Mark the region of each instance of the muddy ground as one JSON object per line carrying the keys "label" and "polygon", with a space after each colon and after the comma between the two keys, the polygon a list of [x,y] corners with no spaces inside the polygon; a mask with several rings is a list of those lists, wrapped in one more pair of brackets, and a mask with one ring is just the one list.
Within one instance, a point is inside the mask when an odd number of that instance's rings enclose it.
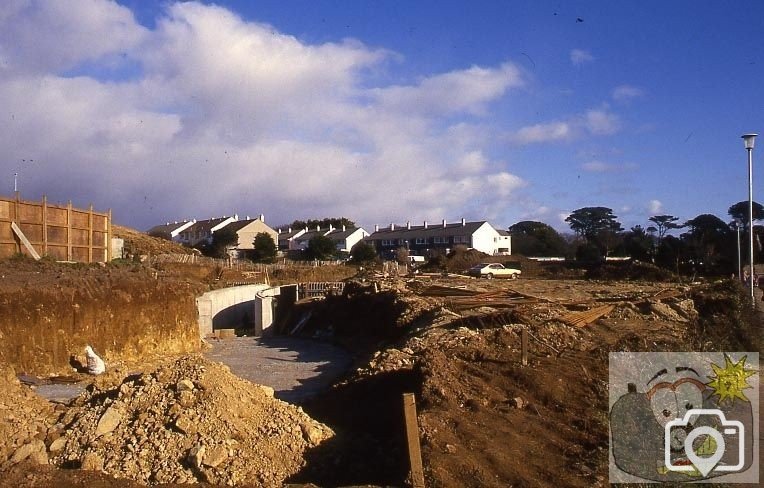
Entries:
{"label": "muddy ground", "polygon": [[[233,389],[181,399],[180,377],[150,382],[152,371],[172,371],[160,359],[143,364],[144,376],[137,376],[129,363],[97,381],[95,387],[70,406],[50,406],[13,381],[18,369],[6,370],[0,392],[1,463],[4,482],[19,486],[134,486],[138,483],[234,482],[254,486],[280,482],[332,486],[367,484],[401,486],[407,484],[407,464],[400,393],[415,392],[427,487],[504,486],[606,486],[607,482],[607,363],[609,351],[760,350],[760,319],[745,306],[740,285],[727,281],[690,284],[670,282],[566,280],[525,278],[507,281],[431,276],[394,279],[375,279],[347,288],[345,295],[310,304],[312,317],[300,334],[343,345],[356,358],[353,369],[327,392],[299,404],[306,417],[298,422],[284,413],[276,424],[258,417],[251,420],[292,439],[280,444],[293,463],[262,479],[247,478],[230,439],[243,446],[241,455],[260,463],[249,425],[215,439],[213,426],[222,434],[225,426],[212,420],[226,411],[226,402],[241,401]],[[125,397],[119,409],[151,423],[141,429],[171,438],[179,450],[164,463],[139,465],[133,477],[112,478],[121,458],[136,457],[129,430],[119,432],[107,443],[93,443],[90,432],[108,408],[103,399]],[[194,406],[205,443],[230,446],[213,467],[204,463],[204,456],[194,456],[195,441],[175,425],[184,403]],[[5,267],[9,292],[42,283],[57,283],[59,278],[42,268],[18,274]],[[208,279],[203,271],[173,269],[166,281],[187,284],[189,293]],[[104,290],[118,287],[120,272],[87,268],[85,283],[101,283]],[[613,307],[587,324],[570,325],[570,314],[606,306]],[[150,389],[163,407],[151,410],[129,395]],[[79,433],[66,443],[66,461],[50,450],[54,442],[69,432]],[[520,339],[523,330],[531,333],[529,365],[521,364]],[[136,268],[137,282],[163,282],[149,270]],[[299,424],[307,422],[326,434],[315,443]],[[192,374],[203,359],[196,355],[182,364]],[[227,372],[218,370],[223,385],[237,385]],[[189,391],[212,391],[198,380]],[[73,289],[78,289],[77,278],[67,275]],[[140,416],[141,408],[152,412],[149,418]],[[156,446],[156,439],[142,439]]]}

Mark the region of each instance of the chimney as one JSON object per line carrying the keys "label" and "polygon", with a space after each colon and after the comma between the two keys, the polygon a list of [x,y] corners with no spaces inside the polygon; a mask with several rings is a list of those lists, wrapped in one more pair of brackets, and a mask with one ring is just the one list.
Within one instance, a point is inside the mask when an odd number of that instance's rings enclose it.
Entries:
{"label": "chimney", "polygon": [[307,233],[309,229],[307,228],[309,227],[305,226],[304,231]]}
{"label": "chimney", "polygon": [[379,225],[375,224],[374,228],[376,233],[377,232],[379,231]]}
{"label": "chimney", "polygon": [[292,228],[290,227],[288,227],[288,231],[286,232],[291,233],[292,233]]}
{"label": "chimney", "polygon": [[429,228],[428,227],[428,222],[425,220],[423,223],[424,230],[425,229]]}
{"label": "chimney", "polygon": [[247,214],[245,220],[248,220],[246,221],[250,220],[250,216],[248,215]]}
{"label": "chimney", "polygon": [[234,214],[233,218],[235,220],[233,221],[238,221],[238,214]]}
{"label": "chimney", "polygon": [[345,232],[346,230],[346,225],[343,224],[342,227],[342,231]]}
{"label": "chimney", "polygon": [[277,230],[277,234],[278,234],[280,235],[282,231],[280,228]]}
{"label": "chimney", "polygon": [[261,213],[259,216],[259,220],[264,223],[264,214]]}
{"label": "chimney", "polygon": [[393,223],[390,224],[390,229],[391,231],[395,230],[395,224]]}
{"label": "chimney", "polygon": [[461,220],[461,224],[463,227],[466,226],[466,222],[465,218],[462,218]]}
{"label": "chimney", "polygon": [[445,219],[443,219],[442,222],[443,228],[446,228],[447,224]]}
{"label": "chimney", "polygon": [[407,230],[410,230],[411,228],[410,220],[409,222],[408,220],[406,224]]}
{"label": "chimney", "polygon": [[332,232],[334,229],[332,224],[330,222],[329,227],[329,232]]}
{"label": "chimney", "polygon": [[318,224],[316,227],[316,232],[319,232],[320,231],[320,227]]}

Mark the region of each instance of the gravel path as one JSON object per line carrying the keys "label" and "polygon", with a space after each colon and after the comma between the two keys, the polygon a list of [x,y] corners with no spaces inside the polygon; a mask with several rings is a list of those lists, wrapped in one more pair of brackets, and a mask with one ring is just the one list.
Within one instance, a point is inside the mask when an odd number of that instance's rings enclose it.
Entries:
{"label": "gravel path", "polygon": [[293,403],[297,403],[328,388],[336,379],[348,370],[352,363],[351,356],[344,350],[330,344],[311,340],[286,337],[255,338],[251,337],[237,337],[212,342],[212,349],[204,353],[207,358],[228,365],[233,373],[245,379],[274,388],[276,398]]}

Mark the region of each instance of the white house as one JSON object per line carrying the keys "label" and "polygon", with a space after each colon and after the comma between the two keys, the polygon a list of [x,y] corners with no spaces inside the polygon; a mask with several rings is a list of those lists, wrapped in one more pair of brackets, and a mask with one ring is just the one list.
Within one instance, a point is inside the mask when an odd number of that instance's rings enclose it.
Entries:
{"label": "white house", "polygon": [[197,221],[179,233],[178,238],[179,242],[190,246],[194,246],[204,241],[209,244],[212,240],[213,233],[231,223],[238,221],[238,214],[230,217],[223,216],[223,217]]}
{"label": "white house", "polygon": [[245,251],[254,250],[254,240],[258,233],[266,233],[271,236],[275,245],[278,245],[278,233],[264,222],[264,217],[262,214],[256,219],[250,219],[248,215],[246,219],[230,223],[226,227],[236,232],[238,239],[237,243],[234,249],[234,254],[238,257]]}

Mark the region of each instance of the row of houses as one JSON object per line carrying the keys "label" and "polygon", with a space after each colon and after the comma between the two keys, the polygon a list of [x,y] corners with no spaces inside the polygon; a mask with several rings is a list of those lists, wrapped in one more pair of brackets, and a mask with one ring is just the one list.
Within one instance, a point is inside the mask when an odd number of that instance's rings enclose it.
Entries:
{"label": "row of houses", "polygon": [[409,221],[404,225],[391,224],[383,228],[376,226],[371,234],[361,227],[322,227],[293,229],[273,229],[265,223],[262,213],[258,218],[239,220],[238,215],[201,220],[196,220],[168,223],[153,227],[146,232],[152,235],[162,235],[184,245],[193,246],[211,243],[214,233],[220,229],[227,228],[236,232],[238,241],[230,252],[237,257],[249,250],[254,249],[253,243],[256,235],[264,232],[271,236],[279,251],[285,254],[299,254],[308,248],[310,240],[318,235],[326,237],[333,241],[338,252],[349,253],[357,243],[363,241],[373,246],[381,257],[392,257],[398,249],[405,248],[413,255],[426,256],[434,252],[448,252],[456,246],[472,248],[490,255],[511,255],[511,236],[505,231],[496,229],[486,221],[469,222],[464,219],[455,223],[447,223],[445,219],[439,224],[431,224],[426,221],[421,225],[412,225]]}

